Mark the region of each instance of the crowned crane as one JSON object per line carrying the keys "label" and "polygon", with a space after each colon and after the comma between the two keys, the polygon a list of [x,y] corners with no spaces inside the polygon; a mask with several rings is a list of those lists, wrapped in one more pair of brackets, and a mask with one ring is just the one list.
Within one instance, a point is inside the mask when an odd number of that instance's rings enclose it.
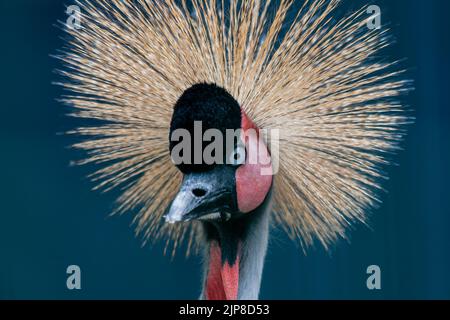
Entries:
{"label": "crowned crane", "polygon": [[[67,28],[71,39],[61,58],[65,64],[63,86],[71,91],[63,100],[74,108],[73,116],[97,120],[71,132],[87,137],[74,146],[88,152],[88,157],[79,164],[95,163],[103,166],[92,175],[98,187],[106,190],[123,185],[117,212],[136,211],[137,232],[147,240],[166,238],[175,250],[186,239],[188,254],[193,247],[205,255],[205,264],[202,299],[258,299],[270,225],[279,225],[306,248],[317,240],[327,248],[355,221],[366,222],[365,212],[377,202],[376,192],[381,176],[380,165],[387,163],[386,154],[396,149],[403,135],[403,124],[410,122],[396,98],[408,88],[396,65],[382,60],[375,55],[390,42],[385,30],[370,30],[367,26],[368,15],[364,9],[339,19],[333,15],[340,1],[305,1],[299,10],[292,0],[271,1],[161,0],[93,0],[80,3],[82,29]],[[215,129],[225,135],[227,130],[238,130],[242,133],[222,156],[227,159],[243,147],[247,156],[242,161],[213,163],[203,161],[173,162],[173,151],[178,147],[173,135],[178,129],[194,134],[195,122],[202,122],[202,130]],[[261,134],[262,129],[279,130],[279,146],[276,159],[268,139]],[[272,174],[262,174],[262,164],[248,161],[252,156],[263,159]],[[187,150],[189,160],[206,147],[202,142],[200,149]],[[255,130],[257,135],[245,135],[248,130]]]}
{"label": "crowned crane", "polygon": [[[196,149],[191,144],[191,158],[177,166],[184,175],[180,190],[174,200],[166,217],[169,222],[189,221],[194,219],[202,221],[202,226],[206,250],[205,281],[202,297],[208,299],[254,299],[258,296],[264,260],[268,241],[269,221],[271,206],[272,175],[264,173],[262,166],[271,169],[270,161],[265,160],[270,156],[267,149],[262,143],[260,148],[248,145],[258,146],[258,135],[245,135],[246,130],[254,129],[254,125],[233,97],[223,89],[211,84],[197,84],[185,91],[176,103],[170,129],[172,133],[178,129],[188,130],[191,138],[195,136],[194,130],[195,122],[202,123],[205,131],[212,129],[219,130],[224,138],[227,134],[226,130],[232,130],[242,134],[242,143],[234,143],[234,134],[230,152],[226,152],[226,142],[221,146],[223,158],[209,165],[203,160],[195,164],[194,158]],[[247,158],[247,162],[237,161],[236,155]],[[235,150],[242,145],[249,154]],[[171,139],[170,148],[172,152],[176,142]],[[249,158],[257,160],[250,164]],[[254,156],[250,152],[260,153]]]}

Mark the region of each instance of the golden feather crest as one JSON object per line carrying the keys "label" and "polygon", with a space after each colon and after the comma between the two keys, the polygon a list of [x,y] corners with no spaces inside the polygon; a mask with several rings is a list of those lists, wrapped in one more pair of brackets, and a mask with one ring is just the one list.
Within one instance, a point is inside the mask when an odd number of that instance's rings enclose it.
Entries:
{"label": "golden feather crest", "polygon": [[360,11],[336,21],[331,17],[340,1],[306,1],[291,20],[294,0],[266,1],[174,0],[160,1],[156,0],[114,1],[97,0],[80,3],[82,15],[81,30],[67,30],[72,39],[62,59],[66,67],[61,73],[66,79],[63,86],[72,92],[63,100],[74,108],[73,116],[98,120],[102,124],[75,129],[73,133],[88,137],[74,146],[87,151],[88,157],[80,164],[95,163],[103,167],[92,175],[99,188],[108,189],[126,185],[118,206],[118,212],[138,210],[136,218],[137,229],[147,239],[174,239],[174,249],[186,238],[190,249],[197,232],[197,225],[167,225],[163,223],[162,215],[177,191],[182,176],[171,162],[168,145],[169,127],[173,106],[183,91],[194,84],[203,82],[214,83],[228,90],[261,129],[280,129],[279,171],[275,179],[274,194],[275,200],[274,219],[292,236],[307,246],[317,239],[326,247],[340,236],[345,238],[345,230],[354,221],[365,221],[365,210],[375,204],[381,165],[387,163],[386,153],[396,149],[403,134],[402,125],[410,121],[395,98],[407,90],[407,82],[400,79],[394,64],[373,59],[379,50],[387,46],[386,31],[367,29],[367,12]]}

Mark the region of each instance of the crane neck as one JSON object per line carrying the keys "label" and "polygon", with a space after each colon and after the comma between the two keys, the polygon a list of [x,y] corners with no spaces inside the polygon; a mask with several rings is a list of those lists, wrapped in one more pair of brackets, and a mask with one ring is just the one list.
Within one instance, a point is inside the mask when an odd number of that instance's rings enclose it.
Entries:
{"label": "crane neck", "polygon": [[241,218],[224,222],[204,222],[204,227],[206,238],[204,285],[201,299],[214,300],[258,300],[265,257],[267,249],[269,229],[269,222],[271,207],[271,192],[270,192],[263,204],[257,209]]}

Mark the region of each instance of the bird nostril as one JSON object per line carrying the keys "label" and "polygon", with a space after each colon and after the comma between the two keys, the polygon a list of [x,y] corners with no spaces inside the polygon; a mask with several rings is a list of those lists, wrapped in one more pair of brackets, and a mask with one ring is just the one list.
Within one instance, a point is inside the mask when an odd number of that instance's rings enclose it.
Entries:
{"label": "bird nostril", "polygon": [[192,192],[194,195],[194,196],[198,197],[202,197],[206,195],[206,190],[198,188],[196,188],[192,190]]}

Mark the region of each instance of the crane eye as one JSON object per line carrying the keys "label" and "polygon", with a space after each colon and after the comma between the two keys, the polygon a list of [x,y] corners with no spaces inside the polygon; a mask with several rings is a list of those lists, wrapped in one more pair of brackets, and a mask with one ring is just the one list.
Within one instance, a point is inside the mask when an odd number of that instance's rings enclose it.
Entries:
{"label": "crane eye", "polygon": [[234,150],[229,154],[228,159],[228,164],[234,166],[239,166],[245,163],[246,157],[246,150],[244,145],[240,144],[238,144]]}

